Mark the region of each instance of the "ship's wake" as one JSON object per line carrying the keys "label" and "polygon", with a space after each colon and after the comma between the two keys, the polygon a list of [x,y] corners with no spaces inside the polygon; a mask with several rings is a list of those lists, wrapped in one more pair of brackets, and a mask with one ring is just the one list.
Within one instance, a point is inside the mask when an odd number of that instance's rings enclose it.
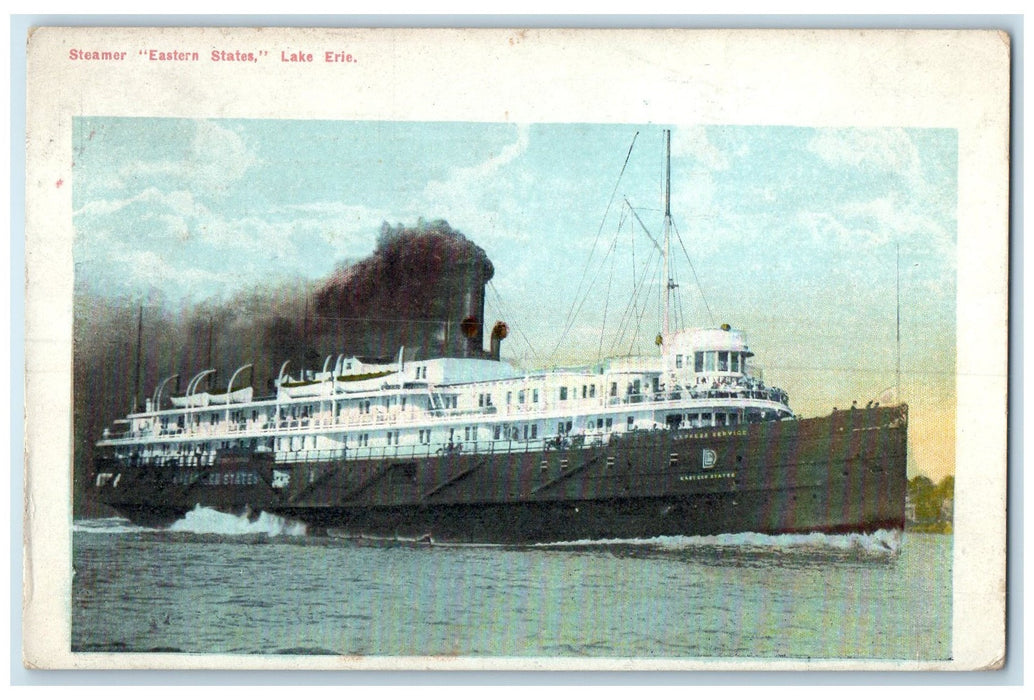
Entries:
{"label": "ship's wake", "polygon": [[134,524],[126,518],[117,517],[98,518],[79,520],[74,521],[72,525],[72,533],[109,534],[125,534],[149,532],[155,529]]}
{"label": "ship's wake", "polygon": [[307,535],[307,526],[303,523],[264,512],[233,515],[198,505],[181,519],[169,526],[167,530],[174,532],[231,536],[254,535],[265,535],[271,537],[301,537]]}
{"label": "ship's wake", "polygon": [[879,530],[871,533],[829,534],[820,533],[798,534],[779,534],[743,533],[702,536],[664,536],[655,538],[588,540],[537,544],[535,548],[588,549],[606,549],[618,554],[682,554],[738,558],[746,556],[778,556],[789,554],[805,557],[811,555],[821,558],[848,559],[895,558],[900,551],[903,533],[899,530]]}
{"label": "ship's wake", "polygon": [[74,521],[73,532],[104,534],[114,534],[168,532],[203,535],[214,535],[230,537],[248,536],[283,537],[302,537],[308,534],[306,524],[264,512],[253,513],[231,514],[198,505],[179,520],[166,527],[148,527],[137,525],[121,517],[103,518]]}
{"label": "ship's wake", "polygon": [[[387,542],[448,547],[498,547],[524,549],[578,551],[603,551],[616,556],[668,556],[730,560],[777,557],[787,555],[820,560],[895,559],[900,552],[903,536],[901,530],[881,530],[871,533],[829,534],[820,533],[798,534],[773,534],[745,533],[691,536],[663,536],[651,538],[589,539],[522,545],[511,545],[466,543],[462,544],[439,541],[429,535],[410,538],[384,538],[343,535],[332,530],[327,533],[334,539],[342,537],[372,544]],[[304,523],[263,512],[234,515],[198,505],[181,519],[164,528],[139,526],[121,517],[80,520],[73,522],[73,532],[99,534],[170,533],[227,537],[303,537],[312,534]]]}

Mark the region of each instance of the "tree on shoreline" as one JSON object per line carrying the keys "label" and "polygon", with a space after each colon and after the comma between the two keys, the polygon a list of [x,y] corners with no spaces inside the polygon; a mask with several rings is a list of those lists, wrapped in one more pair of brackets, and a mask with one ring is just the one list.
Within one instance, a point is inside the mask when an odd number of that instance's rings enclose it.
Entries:
{"label": "tree on shoreline", "polygon": [[931,527],[939,531],[952,524],[954,489],[954,475],[949,475],[936,484],[926,476],[919,475],[909,480],[907,489],[908,503],[906,517],[910,525],[916,525],[923,529]]}

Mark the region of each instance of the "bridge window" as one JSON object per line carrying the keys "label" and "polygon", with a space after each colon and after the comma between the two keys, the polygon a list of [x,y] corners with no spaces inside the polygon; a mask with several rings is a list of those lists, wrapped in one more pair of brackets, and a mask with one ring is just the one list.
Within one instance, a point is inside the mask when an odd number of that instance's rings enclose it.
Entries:
{"label": "bridge window", "polygon": [[714,351],[707,351],[704,353],[705,357],[705,371],[711,372],[715,371],[716,367],[716,357],[717,353]]}
{"label": "bridge window", "polygon": [[680,370],[683,366],[683,357],[681,354],[677,354],[679,355],[676,355],[676,368]]}
{"label": "bridge window", "polygon": [[610,432],[612,428],[613,424],[613,419],[609,417],[605,419],[605,428],[607,432]]}
{"label": "bridge window", "polygon": [[526,392],[524,390],[520,390],[519,392],[518,390],[518,403],[520,404],[524,404],[526,396],[525,397]]}
{"label": "bridge window", "polygon": [[728,371],[729,361],[729,351],[719,351],[718,354],[718,371]]}
{"label": "bridge window", "polygon": [[611,383],[610,392],[610,396],[615,397],[617,396],[617,385],[616,381]]}
{"label": "bridge window", "polygon": [[538,403],[539,401],[539,390],[537,389],[533,389],[532,392],[532,402],[534,403]]}
{"label": "bridge window", "polygon": [[560,387],[559,392],[559,401],[563,401],[567,400],[567,396],[568,392],[567,387]]}
{"label": "bridge window", "polygon": [[596,385],[594,384],[589,386],[589,398],[595,398],[596,394]]}
{"label": "bridge window", "polygon": [[734,351],[731,355],[731,371],[735,372],[739,372],[739,363],[740,353]]}
{"label": "bridge window", "polygon": [[700,351],[696,351],[694,359],[694,372],[702,372],[704,368],[704,353]]}

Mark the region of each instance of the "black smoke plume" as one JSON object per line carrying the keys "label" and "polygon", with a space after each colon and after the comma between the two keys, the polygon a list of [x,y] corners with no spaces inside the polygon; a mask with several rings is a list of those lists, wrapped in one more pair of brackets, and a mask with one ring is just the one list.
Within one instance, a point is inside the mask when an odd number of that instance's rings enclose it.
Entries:
{"label": "black smoke plume", "polygon": [[[400,347],[405,346],[407,358],[482,355],[484,286],[493,276],[494,268],[484,251],[444,221],[421,222],[413,228],[383,224],[374,254],[360,262],[340,269],[316,291],[317,328],[320,335],[357,354],[393,357]],[[461,324],[471,317],[478,323],[478,336],[473,339]]]}
{"label": "black smoke plume", "polygon": [[[185,389],[190,379],[207,368],[217,369],[201,387],[224,390],[234,370],[248,363],[254,365],[235,380],[235,388],[253,385],[256,397],[271,395],[282,363],[288,361],[288,374],[320,370],[327,357],[339,354],[393,358],[404,345],[407,359],[440,356],[484,356],[481,333],[473,339],[460,330],[463,322],[474,316],[483,330],[483,287],[494,270],[484,251],[443,221],[421,222],[413,227],[383,225],[373,255],[354,264],[343,264],[324,281],[287,280],[240,293],[228,300],[174,309],[161,298],[117,299],[91,293],[85,280],[78,280],[74,304],[73,375],[75,516],[86,517],[107,512],[86,498],[93,448],[103,429],[135,407],[142,409],[161,381],[177,373],[162,396]],[[137,370],[138,327],[141,331],[139,376]]]}

